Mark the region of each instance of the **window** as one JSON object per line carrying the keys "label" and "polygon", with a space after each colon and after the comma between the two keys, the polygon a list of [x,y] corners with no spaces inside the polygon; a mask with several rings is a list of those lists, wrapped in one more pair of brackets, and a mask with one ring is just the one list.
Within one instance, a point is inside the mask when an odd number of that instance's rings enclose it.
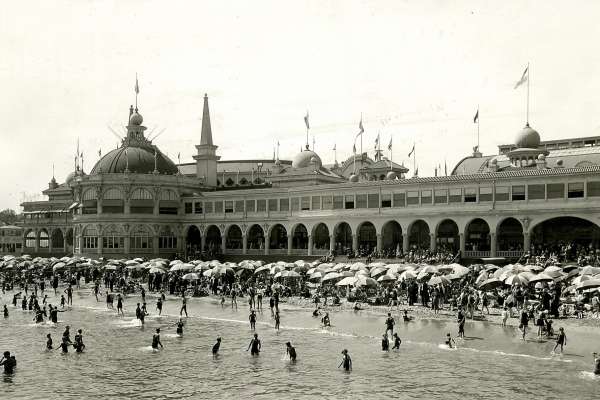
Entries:
{"label": "window", "polygon": [[367,195],[365,194],[357,194],[356,197],[356,208],[367,208]]}
{"label": "window", "polygon": [[475,188],[465,188],[464,193],[464,202],[477,202],[477,189]]}
{"label": "window", "polygon": [[354,195],[348,195],[344,196],[344,208],[347,209],[354,209],[355,207],[354,199]]}
{"label": "window", "polygon": [[437,204],[444,204],[448,202],[448,191],[445,189],[438,189],[434,190],[434,203]]}
{"label": "window", "polygon": [[192,212],[192,203],[188,202],[187,201],[184,205],[184,209],[186,214],[191,214]]}
{"label": "window", "polygon": [[225,207],[225,213],[233,213],[234,209],[233,207],[234,207],[233,201],[225,201],[224,204],[225,204],[224,209]]}
{"label": "window", "polygon": [[321,199],[322,205],[322,209],[326,210],[330,210],[333,209],[333,201],[332,196],[328,195],[330,196],[322,196]]}
{"label": "window", "polygon": [[344,207],[344,197],[342,196],[333,196],[333,209],[343,209]]}
{"label": "window", "polygon": [[280,211],[285,211],[285,212],[289,211],[289,199],[287,198],[282,198],[279,200],[280,206]]}
{"label": "window", "polygon": [[407,194],[407,205],[418,205],[419,203],[419,192],[417,191],[408,191]]}
{"label": "window", "polygon": [[214,209],[215,213],[223,213],[223,202],[221,201],[217,201],[215,202],[214,203]]}
{"label": "window", "polygon": [[152,249],[152,238],[148,231],[144,229],[139,229],[132,232],[130,239],[130,245],[131,249],[137,250],[144,249]]}
{"label": "window", "polygon": [[368,194],[368,208],[379,208],[379,194],[375,193],[376,194]]}
{"label": "window", "polygon": [[449,189],[449,203],[461,203],[462,201],[462,189],[458,188],[453,188],[455,189]]}
{"label": "window", "polygon": [[246,206],[246,212],[255,212],[255,200],[246,200],[245,204]]}
{"label": "window", "polygon": [[202,214],[203,212],[203,203],[201,202],[194,202],[194,213],[197,214]]}
{"label": "window", "polygon": [[512,186],[512,201],[521,201],[525,200],[525,186],[523,185],[515,185],[517,186]]}
{"label": "window", "polygon": [[95,228],[89,227],[84,230],[83,237],[83,248],[86,249],[94,249],[98,248],[98,232]]}
{"label": "window", "polygon": [[120,190],[115,188],[112,188],[105,191],[103,195],[102,206],[102,213],[120,214],[124,212],[124,203],[123,196]]}
{"label": "window", "polygon": [[531,184],[527,186],[528,195],[528,199],[531,200],[541,200],[545,199],[545,185],[543,184]]}
{"label": "window", "polygon": [[103,244],[103,248],[110,249],[124,249],[124,237],[117,229],[113,228],[103,234],[102,238]]}
{"label": "window", "polygon": [[244,212],[244,201],[242,200],[236,200],[235,203],[235,211],[236,213],[240,213]]}
{"label": "window", "polygon": [[600,181],[596,181],[594,182],[587,182],[587,196],[590,197],[596,197],[600,196]]}
{"label": "window", "polygon": [[159,240],[158,245],[159,245],[159,249],[176,249],[177,247],[177,239],[173,233],[169,228],[165,228],[160,232],[159,236]]}
{"label": "window", "polygon": [[310,198],[309,196],[305,196],[301,198],[301,210],[305,211],[310,210]]}
{"label": "window", "polygon": [[583,182],[580,182],[576,183],[569,183],[568,186],[568,198],[583,198],[584,196],[584,186]]}
{"label": "window", "polygon": [[406,198],[405,193],[394,193],[393,196],[393,207],[397,208],[398,207],[405,207],[406,203]]}
{"label": "window", "polygon": [[320,210],[321,208],[321,200],[320,196],[312,196],[311,199],[311,209],[314,210]]}
{"label": "window", "polygon": [[496,187],[495,200],[498,201],[508,201],[509,199],[509,187],[505,186],[498,186],[500,187]]}
{"label": "window", "polygon": [[269,199],[268,202],[268,208],[270,212],[274,212],[278,211],[278,199]]}
{"label": "window", "polygon": [[384,208],[391,208],[392,206],[392,195],[389,193],[383,193],[381,197],[381,207]]}
{"label": "window", "polygon": [[428,205],[432,203],[432,191],[430,190],[425,190],[421,191],[421,204],[424,205]]}
{"label": "window", "polygon": [[213,213],[213,202],[206,202],[204,203],[205,209],[206,214]]}
{"label": "window", "polygon": [[493,201],[493,188],[491,187],[480,187],[479,190],[479,201],[482,202],[488,202]]}
{"label": "window", "polygon": [[300,200],[298,197],[294,197],[293,196],[291,205],[292,207],[292,211],[299,211],[300,207]]}
{"label": "window", "polygon": [[36,239],[35,232],[31,231],[27,233],[25,242],[26,240],[25,246],[29,248],[34,248],[35,246]]}
{"label": "window", "polygon": [[547,198],[550,199],[563,199],[564,197],[565,188],[564,184],[560,183],[556,184],[547,184],[546,191],[547,189]]}
{"label": "window", "polygon": [[265,212],[266,210],[266,200],[264,199],[260,199],[258,200],[257,201],[257,212]]}

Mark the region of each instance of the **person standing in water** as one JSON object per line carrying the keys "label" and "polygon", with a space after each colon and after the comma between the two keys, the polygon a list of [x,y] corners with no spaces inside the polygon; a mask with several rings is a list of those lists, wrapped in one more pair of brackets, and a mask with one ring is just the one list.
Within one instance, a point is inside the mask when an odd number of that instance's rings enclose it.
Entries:
{"label": "person standing in water", "polygon": [[464,338],[465,334],[464,328],[466,320],[466,315],[462,312],[462,308],[459,308],[457,319],[458,325],[458,336],[462,338]]}
{"label": "person standing in water", "polygon": [[396,332],[395,334],[394,332],[393,337],[394,341],[394,345],[392,349],[397,349],[399,350],[401,342],[401,340]]}
{"label": "person standing in water", "polygon": [[246,351],[251,350],[251,355],[254,356],[258,356],[261,350],[261,342],[258,338],[258,334],[255,333],[253,338],[249,344],[249,345]]}
{"label": "person standing in water", "polygon": [[519,327],[522,331],[522,340],[525,340],[529,319],[529,317],[526,309],[524,307],[523,309],[520,318],[520,323]]}
{"label": "person standing in water", "polygon": [[249,318],[250,326],[251,330],[255,330],[256,320],[256,314],[254,310],[252,310],[249,316]]}
{"label": "person standing in water", "polygon": [[14,367],[16,366],[16,362],[13,357],[12,358],[9,351],[5,351],[1,360],[0,358],[0,366],[4,366],[4,373],[7,374],[12,374],[14,371]]}
{"label": "person standing in water", "polygon": [[156,350],[157,350],[159,345],[160,345],[161,348],[163,348],[163,346],[160,340],[160,328],[158,328],[157,327],[156,332],[153,336],[152,341],[152,348]]}
{"label": "person standing in water", "polygon": [[559,346],[560,346],[560,351],[562,354],[563,350],[563,346],[565,346],[567,341],[567,338],[563,327],[559,327],[559,332],[557,336],[556,343],[553,350],[554,353]]}
{"label": "person standing in water", "polygon": [[280,318],[279,311],[276,311],[275,316],[275,329],[279,331],[280,327]]}
{"label": "person standing in water", "polygon": [[8,318],[9,316],[9,312],[7,306],[8,305],[4,305],[3,310],[3,314],[4,318]]}
{"label": "person standing in water", "polygon": [[187,300],[183,291],[182,294],[182,305],[180,311],[180,317],[184,311],[187,318],[188,315],[187,310]]}
{"label": "person standing in water", "polygon": [[123,299],[120,293],[117,296],[117,315],[119,315],[119,311],[123,317],[124,316],[123,307]]}
{"label": "person standing in water", "polygon": [[176,330],[177,335],[182,336],[183,336],[183,329],[184,323],[182,319],[180,318],[178,322],[176,324],[177,327]]}
{"label": "person standing in water", "polygon": [[217,337],[216,339],[216,343],[213,345],[212,349],[212,353],[213,357],[219,356],[218,355],[218,354],[220,347],[221,341],[221,337]]}
{"label": "person standing in water", "polygon": [[289,356],[290,360],[291,363],[295,363],[296,361],[297,356],[295,348],[292,346],[290,342],[286,342],[286,354]]}
{"label": "person standing in water", "polygon": [[386,333],[382,335],[382,340],[381,344],[382,348],[382,351],[389,351],[389,341],[387,333]]}
{"label": "person standing in water", "polygon": [[393,333],[395,322],[394,318],[391,315],[391,313],[387,313],[388,316],[385,323],[386,323],[386,335],[389,331],[391,336]]}
{"label": "person standing in water", "polygon": [[327,311],[321,320],[323,327],[329,327],[331,326],[330,321],[329,315]]}
{"label": "person standing in water", "polygon": [[347,349],[343,349],[341,353],[342,353],[342,360],[338,368],[343,367],[346,372],[350,372],[352,369],[352,361]]}
{"label": "person standing in water", "polygon": [[48,335],[47,333],[47,337],[46,348],[48,350],[52,350],[53,348],[53,342],[50,332]]}
{"label": "person standing in water", "polygon": [[163,303],[161,298],[158,298],[156,305],[156,309],[158,310],[158,315],[161,315],[162,311],[162,309]]}
{"label": "person standing in water", "polygon": [[235,305],[236,311],[238,307],[236,297],[237,299],[237,294],[235,288],[232,288],[230,293],[231,297],[231,308],[233,309],[235,303]]}
{"label": "person standing in water", "polygon": [[64,291],[67,295],[67,304],[72,306],[73,302],[73,289],[70,283],[69,285],[65,291]]}
{"label": "person standing in water", "polygon": [[447,335],[445,343],[448,347],[449,348],[451,349],[456,347],[456,343],[453,338],[452,338],[450,333],[447,333]]}
{"label": "person standing in water", "polygon": [[94,287],[94,292],[97,303],[99,301],[98,297],[99,293],[99,282],[96,281]]}
{"label": "person standing in water", "polygon": [[74,338],[75,342],[74,344],[74,348],[75,348],[77,353],[82,353],[86,346],[83,342],[82,333],[82,329],[78,329],[77,333]]}

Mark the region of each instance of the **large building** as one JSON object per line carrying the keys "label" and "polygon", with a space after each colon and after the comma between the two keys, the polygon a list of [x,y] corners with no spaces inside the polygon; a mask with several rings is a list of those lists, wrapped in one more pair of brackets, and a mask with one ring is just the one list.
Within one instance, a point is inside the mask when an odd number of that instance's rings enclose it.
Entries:
{"label": "large building", "polygon": [[600,245],[600,136],[544,142],[537,131],[527,124],[517,135],[514,144],[500,146],[498,155],[484,156],[477,149],[458,163],[449,176],[407,178],[408,169],[385,158],[378,150],[372,159],[366,154],[353,155],[341,163],[324,166],[318,154],[306,147],[291,160],[221,160],[213,138],[208,101],[205,95],[201,132],[193,162],[176,165],[147,138],[139,109],[130,108],[126,135],[120,147],[104,155],[87,174],[76,164],[73,172],[60,184],[53,178],[44,193],[49,200],[23,203],[22,244],[23,252],[39,255],[71,253],[95,257],[121,257],[128,255],[152,257],[201,252],[251,256],[288,255],[303,257],[323,255],[334,249],[338,252],[360,249],[386,249],[398,254],[415,248],[448,249],[458,252],[465,258],[503,257],[517,258],[534,245],[568,242],[588,247]]}

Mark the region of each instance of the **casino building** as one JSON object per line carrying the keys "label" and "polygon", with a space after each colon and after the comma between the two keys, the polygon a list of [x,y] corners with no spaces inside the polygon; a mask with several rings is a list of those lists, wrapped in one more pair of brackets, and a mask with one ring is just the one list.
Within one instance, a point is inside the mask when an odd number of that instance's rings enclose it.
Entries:
{"label": "casino building", "polygon": [[327,254],[332,249],[341,252],[351,249],[386,249],[398,253],[417,248],[450,249],[469,259],[491,257],[517,258],[533,245],[567,241],[598,248],[600,243],[600,136],[548,141],[542,141],[538,132],[528,125],[518,132],[513,144],[499,146],[499,154],[484,156],[477,149],[458,163],[448,176],[407,178],[408,168],[389,161],[377,150],[372,158],[366,153],[352,156],[340,163],[324,165],[319,155],[307,147],[290,160],[221,160],[213,140],[208,100],[205,94],[201,132],[193,162],[176,165],[146,137],[140,110],[130,107],[126,135],[120,147],[101,157],[88,173],[76,164],[73,172],[60,184],[53,177],[44,193],[49,200],[23,203],[22,252],[37,255],[75,254],[96,257],[123,257],[127,256],[162,257],[203,252],[249,257],[290,256],[305,258]]}

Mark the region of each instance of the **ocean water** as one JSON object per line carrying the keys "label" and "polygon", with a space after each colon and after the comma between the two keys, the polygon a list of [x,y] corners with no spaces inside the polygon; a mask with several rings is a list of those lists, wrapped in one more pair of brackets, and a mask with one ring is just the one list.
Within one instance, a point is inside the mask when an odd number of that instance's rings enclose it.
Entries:
{"label": "ocean water", "polygon": [[[224,308],[213,298],[189,299],[184,336],[175,335],[175,324],[179,317],[180,299],[168,298],[163,307],[163,317],[156,316],[155,297],[147,296],[149,315],[143,328],[135,318],[135,307],[140,298],[132,295],[124,300],[125,316],[116,316],[116,310],[108,310],[103,301],[97,302],[88,288],[75,292],[73,307],[59,314],[59,324],[34,324],[32,312],[25,312],[11,306],[12,293],[3,294],[0,304],[9,304],[10,318],[0,320],[0,350],[16,354],[18,365],[15,375],[1,377],[0,399],[102,399],[213,398],[306,399],[310,398],[365,399],[392,398],[463,399],[467,398],[488,399],[536,398],[553,399],[597,399],[600,382],[592,373],[592,351],[600,351],[600,333],[594,328],[579,327],[567,329],[568,342],[563,355],[552,355],[553,342],[537,341],[534,331],[524,343],[517,330],[487,323],[466,322],[466,340],[457,339],[458,349],[447,349],[442,344],[447,333],[456,334],[457,328],[454,322],[423,320],[404,323],[396,313],[397,331],[402,339],[400,351],[382,352],[380,344],[385,328],[385,317],[371,315],[366,312],[330,311],[332,327],[324,330],[310,310],[281,304],[281,331],[275,331],[267,301],[264,311],[258,313],[257,331],[264,347],[259,357],[252,357],[246,350],[253,333],[248,324],[248,307],[241,298],[238,309]],[[86,351],[80,354],[45,350],[46,334],[51,333],[57,347],[66,324],[71,325],[71,339],[79,328],[83,329]],[[353,361],[353,372],[347,373],[338,368],[343,348],[348,349]],[[285,356],[286,341],[292,342],[298,352],[298,361],[292,365]],[[152,336],[156,327],[161,327],[162,351],[153,351],[151,347]],[[211,349],[217,336],[223,337],[218,358],[212,358]],[[53,305],[59,301],[48,293]]]}

